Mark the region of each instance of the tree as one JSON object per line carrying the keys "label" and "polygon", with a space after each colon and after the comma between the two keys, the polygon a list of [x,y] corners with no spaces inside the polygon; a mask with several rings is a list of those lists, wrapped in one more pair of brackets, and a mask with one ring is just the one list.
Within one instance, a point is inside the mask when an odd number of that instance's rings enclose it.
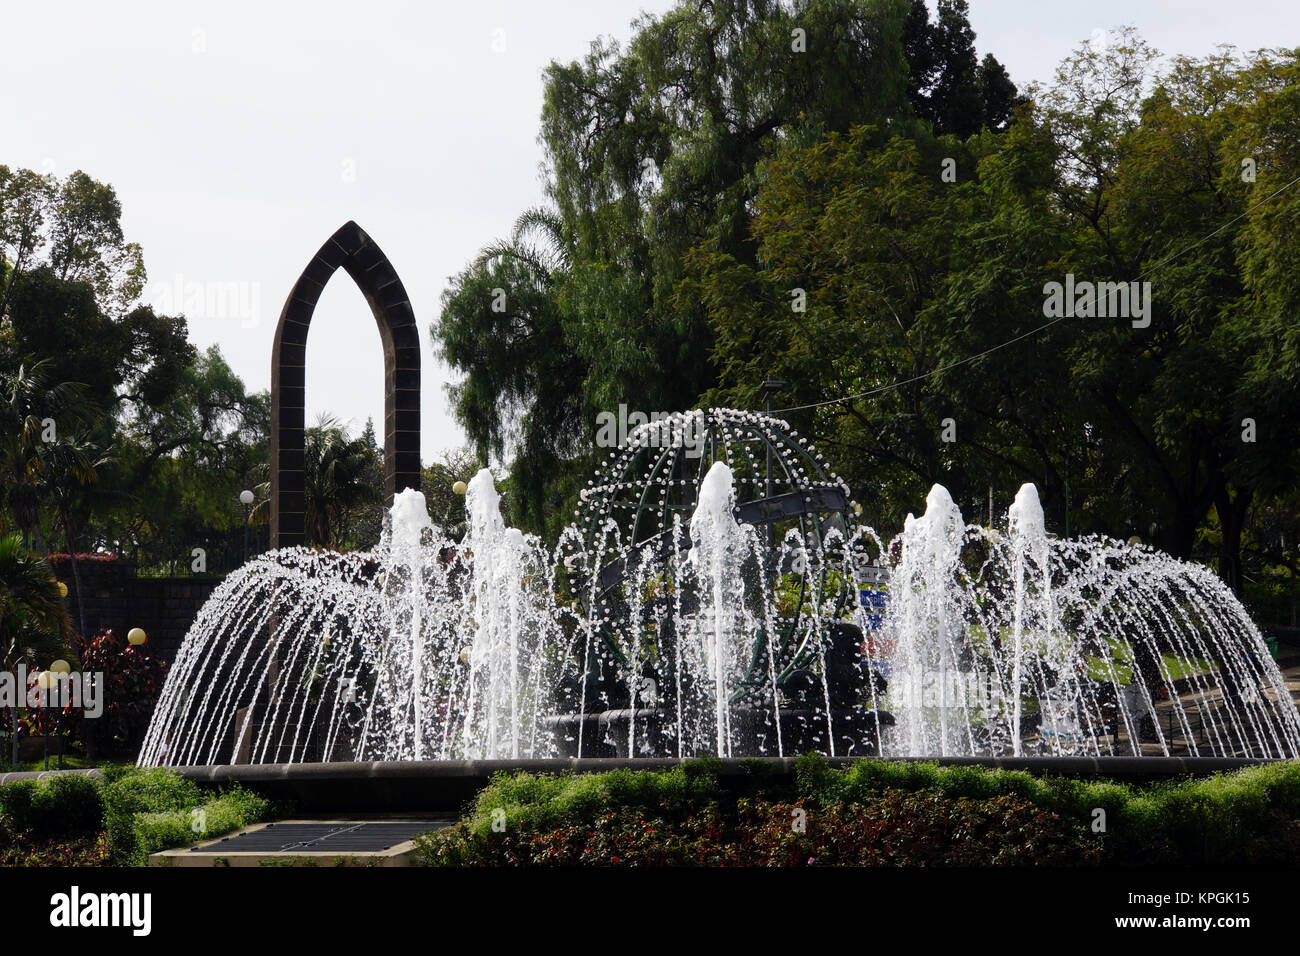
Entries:
{"label": "tree", "polygon": [[186,321],[180,317],[159,316],[148,306],[137,307],[115,317],[100,308],[93,285],[81,280],[60,278],[51,266],[42,266],[26,273],[13,283],[8,307],[13,350],[20,356],[39,357],[48,363],[55,378],[84,385],[88,399],[109,414],[135,414],[168,400],[180,386],[185,368],[197,360],[194,348],[188,343]]}
{"label": "tree", "polygon": [[978,60],[975,45],[976,36],[969,22],[969,7],[966,0],[939,0],[936,21],[931,22],[926,0],[913,0],[904,25],[903,47],[909,68],[908,93],[912,108],[917,117],[929,123],[935,135],[952,134],[964,139],[984,128],[1000,132],[1010,121],[1018,96],[1016,87],[1000,62],[991,53]]}
{"label": "tree", "polygon": [[[185,318],[160,314],[137,301],[145,278],[139,246],[126,241],[121,225],[121,207],[112,188],[78,172],[62,179],[0,166],[0,372],[8,407],[1,409],[0,468],[5,473],[0,502],[28,540],[45,550],[44,529],[54,523],[70,547],[129,549],[145,567],[171,568],[178,553],[190,554],[196,546],[212,552],[215,568],[233,564],[242,550],[242,511],[235,496],[252,482],[254,461],[265,456],[269,429],[269,397],[249,394],[215,348],[200,355],[188,341]],[[97,481],[88,484],[42,481],[42,466],[56,439],[98,449]],[[46,422],[53,424],[58,439],[47,436]]]}
{"label": "tree", "polygon": [[[19,661],[47,663],[67,650],[69,627],[58,584],[47,562],[37,558],[27,550],[17,533],[0,535],[0,662],[6,671],[14,672]],[[11,711],[11,763],[17,763],[18,733],[17,700]],[[15,693],[25,693],[26,687],[16,688]]]}
{"label": "tree", "polygon": [[[1082,336],[1072,378],[1101,409],[1094,422],[1124,454],[1137,508],[1155,516],[1155,540],[1176,556],[1190,555],[1211,506],[1221,527],[1219,565],[1224,580],[1241,591],[1240,545],[1245,518],[1259,490],[1275,491],[1294,479],[1295,416],[1290,398],[1300,380],[1275,363],[1276,351],[1259,306],[1267,294],[1248,290],[1250,260],[1238,251],[1252,186],[1243,181],[1239,129],[1257,97],[1253,73],[1225,51],[1200,60],[1177,57],[1147,93],[1149,68],[1155,54],[1134,32],[1123,29],[1103,51],[1086,44],[1063,65],[1043,118],[1061,145],[1064,162],[1055,193],[1077,228],[1071,259],[1076,271],[1129,280],[1150,277],[1154,310],[1148,330],[1138,333],[1113,324]],[[1252,441],[1242,440],[1247,418],[1259,421],[1262,432]],[[1286,169],[1287,157],[1278,149],[1267,158],[1269,167]]]}
{"label": "tree", "polygon": [[15,279],[22,274],[37,257],[44,240],[45,219],[49,211],[53,190],[51,180],[24,168],[13,172],[9,167],[0,165],[0,317],[6,316],[9,293]]}
{"label": "tree", "polygon": [[[789,404],[817,403],[830,396],[867,392],[868,398],[789,413],[831,453],[850,483],[888,525],[898,526],[907,496],[916,501],[928,481],[942,480],[963,504],[979,501],[983,482],[1000,489],[1029,479],[1037,483],[1050,516],[1075,530],[1142,535],[1179,557],[1190,557],[1207,520],[1214,528],[1218,564],[1225,581],[1241,589],[1241,543],[1253,502],[1295,486],[1297,471],[1296,367],[1273,344],[1286,333],[1267,311],[1288,282],[1274,270],[1269,289],[1250,287],[1252,259],[1240,240],[1280,211],[1247,205],[1253,189],[1242,181],[1240,127],[1252,116],[1258,88],[1285,90],[1285,61],[1242,66],[1226,55],[1175,62],[1165,74],[1148,77],[1154,53],[1134,34],[1123,30],[1106,50],[1085,45],[1004,133],[985,132],[956,154],[963,181],[942,186],[937,174],[951,141],[881,136],[864,129],[808,147],[792,146],[765,165],[753,226],[757,265],[701,245],[686,260],[718,335],[719,401],[750,404],[764,369],[795,383]],[[1069,273],[1084,281],[1153,281],[1150,326],[1124,318],[1044,320],[1044,285]],[[1300,173],[1281,149],[1268,157],[1271,194]],[[952,417],[959,439],[947,446],[936,438],[942,417]],[[797,287],[806,294],[806,311],[792,311],[788,294]],[[1288,240],[1280,230],[1266,234],[1270,250]],[[1273,104],[1268,122],[1285,115],[1286,102]],[[1249,143],[1269,142],[1252,128]]]}
{"label": "tree", "polygon": [[79,634],[84,635],[87,631],[81,578],[77,553],[77,538],[87,519],[85,490],[98,481],[98,471],[111,459],[92,443],[73,434],[49,443],[43,452],[39,477],[39,491],[52,508],[68,551],[73,577],[78,616]]}
{"label": "tree", "polygon": [[559,218],[536,209],[521,216],[510,238],[486,249],[472,267],[456,277],[443,299],[443,312],[434,330],[442,358],[454,367],[468,370],[464,380],[450,389],[457,416],[477,448],[478,460],[513,461],[517,464],[522,521],[533,528],[547,524],[547,486],[565,471],[567,461],[581,454],[580,438],[592,412],[580,386],[587,373],[587,363],[575,350],[569,338],[574,323],[560,287],[566,279],[570,250]]}
{"label": "tree", "polygon": [[934,43],[937,72],[934,88],[929,98],[935,123],[935,133],[952,133],[963,139],[979,130],[984,113],[979,68],[975,46],[975,34],[969,23],[967,0],[939,0],[937,22],[934,29]]}
{"label": "tree", "polygon": [[466,529],[465,496],[454,492],[454,486],[457,481],[469,482],[480,467],[478,459],[469,448],[448,450],[438,459],[422,471],[421,490],[425,497],[429,512],[434,522],[450,534],[458,536]]}
{"label": "tree", "polygon": [[[971,343],[1021,335],[1041,321],[1042,253],[1055,248],[1060,235],[1051,218],[1032,218],[1046,203],[1023,192],[1050,167],[1051,148],[1041,135],[1018,138],[1002,154],[990,142],[974,141],[974,152],[948,138],[885,136],[875,129],[861,128],[810,147],[792,148],[766,165],[753,228],[760,266],[752,268],[704,247],[693,251],[687,264],[720,337],[716,354],[724,382],[708,401],[751,407],[759,400],[756,386],[768,372],[793,384],[780,397],[781,415],[820,446],[864,503],[867,521],[896,528],[933,482],[943,482],[967,511],[986,500],[985,488],[1034,480],[1061,495],[1052,455],[1063,409],[1054,403],[1060,391],[1038,387],[1060,361],[1032,370],[1022,352],[998,354],[958,373],[943,370],[977,349]],[[944,182],[942,162],[952,156],[966,173],[962,184]],[[824,404],[827,397],[864,394],[862,398]],[[1052,356],[1050,341],[1040,354]]]}
{"label": "tree", "polygon": [[1005,68],[992,54],[986,54],[979,64],[978,81],[982,110],[983,126],[988,129],[999,132],[1005,130],[1012,120],[1016,105],[1022,101],[1015,86]]}
{"label": "tree", "polygon": [[711,358],[714,337],[702,304],[682,293],[682,258],[693,245],[707,240],[746,262],[754,255],[748,235],[759,162],[788,140],[805,141],[865,119],[898,124],[909,118],[902,44],[906,0],[804,1],[789,6],[769,0],[722,0],[708,4],[681,4],[661,17],[643,17],[628,48],[598,40],[583,60],[547,68],[542,123],[551,210],[526,215],[509,241],[492,246],[455,280],[433,332],[447,362],[465,376],[453,392],[458,415],[483,460],[505,454],[524,526],[540,529],[565,512],[589,445],[594,411],[626,404],[649,411],[689,408],[717,381]]}
{"label": "tree", "polygon": [[66,433],[86,427],[93,418],[93,411],[86,407],[82,388],[68,383],[52,383],[47,363],[39,362],[33,366],[20,365],[15,372],[0,371],[0,473],[3,477],[2,491],[11,516],[25,543],[34,541],[39,549],[45,549],[40,521],[38,477],[61,428]]}
{"label": "tree", "polygon": [[120,224],[121,206],[112,187],[96,181],[78,169],[61,181],[55,177],[0,165],[0,261],[3,285],[0,289],[0,316],[5,313],[12,287],[25,273],[44,265],[61,281],[85,282],[93,288],[99,306],[114,315],[120,315],[141,295],[146,277],[140,245],[126,242]]}
{"label": "tree", "polygon": [[315,427],[307,429],[305,436],[305,509],[308,540],[320,546],[341,549],[350,531],[349,522],[355,510],[364,506],[377,506],[382,500],[382,493],[373,480],[375,455],[362,439],[350,439],[334,419],[324,418]]}
{"label": "tree", "polygon": [[142,565],[171,568],[177,555],[185,556],[181,566],[189,566],[192,549],[199,546],[209,554],[208,571],[234,566],[242,556],[243,512],[237,500],[238,492],[263,480],[270,427],[269,398],[265,393],[250,394],[216,347],[210,347],[183,371],[179,389],[165,402],[146,406],[119,428],[115,439],[113,461],[105,468],[93,492],[97,500],[94,519],[104,540],[138,542],[136,556]]}
{"label": "tree", "polygon": [[908,67],[908,98],[917,117],[933,121],[930,100],[930,96],[938,70],[936,40],[926,0],[912,0],[905,21],[903,39],[903,51]]}

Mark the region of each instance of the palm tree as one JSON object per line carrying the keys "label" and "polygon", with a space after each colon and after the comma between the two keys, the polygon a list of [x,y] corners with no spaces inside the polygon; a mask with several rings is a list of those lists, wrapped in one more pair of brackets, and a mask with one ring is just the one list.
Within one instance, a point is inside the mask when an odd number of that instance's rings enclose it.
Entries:
{"label": "palm tree", "polygon": [[[343,427],[335,418],[322,415],[314,426],[304,431],[304,451],[305,531],[308,543],[320,547],[340,549],[346,541],[350,518],[358,508],[378,503],[383,499],[382,485],[376,480],[375,453],[364,438],[349,438]],[[270,519],[270,483],[264,481],[254,488],[258,501],[250,516],[251,523],[260,524]]]}
{"label": "palm tree", "polygon": [[[0,537],[0,662],[7,671],[14,672],[20,659],[47,660],[67,652],[70,627],[62,601],[63,595],[48,563],[29,552],[18,533],[10,533]],[[11,760],[17,763],[18,733],[18,700],[11,711]],[[14,686],[16,693],[24,694],[27,688]]]}
{"label": "palm tree", "polygon": [[558,274],[565,272],[570,268],[573,256],[571,243],[559,213],[542,207],[534,207],[525,211],[517,218],[509,238],[489,245],[478,255],[477,264],[483,265],[502,259],[513,259],[528,266],[533,281],[540,285],[547,285]]}

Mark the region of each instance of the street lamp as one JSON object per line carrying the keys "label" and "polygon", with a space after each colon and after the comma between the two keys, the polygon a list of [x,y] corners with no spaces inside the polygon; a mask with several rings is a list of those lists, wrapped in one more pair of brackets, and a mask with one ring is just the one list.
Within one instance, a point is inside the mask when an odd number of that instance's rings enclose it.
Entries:
{"label": "street lamp", "polygon": [[[62,720],[65,697],[65,685],[69,675],[70,666],[66,661],[57,660],[38,675],[37,682],[41,695],[42,706],[47,709],[53,706],[56,712],[55,723],[55,736],[58,744],[57,767],[63,767]],[[43,736],[43,747],[44,769],[50,770],[49,734],[48,730]]]}
{"label": "street lamp", "polygon": [[128,643],[133,646],[139,646],[145,644],[147,640],[147,635],[145,631],[137,626],[128,631],[127,637]]}
{"label": "street lamp", "polygon": [[62,734],[62,723],[67,697],[66,691],[72,666],[65,660],[58,659],[51,663],[49,671],[53,676],[54,687],[57,691],[56,731],[57,753],[57,765],[61,770],[64,765],[64,744]]}
{"label": "street lamp", "polygon": [[245,564],[248,560],[249,538],[250,508],[254,501],[255,497],[252,491],[246,489],[240,492],[239,498],[244,510],[244,553],[243,560]]}

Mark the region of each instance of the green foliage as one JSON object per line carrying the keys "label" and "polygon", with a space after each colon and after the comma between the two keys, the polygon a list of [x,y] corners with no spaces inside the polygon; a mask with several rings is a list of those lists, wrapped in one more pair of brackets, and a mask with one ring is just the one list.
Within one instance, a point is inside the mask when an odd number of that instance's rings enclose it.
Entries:
{"label": "green foliage", "polygon": [[62,774],[45,780],[16,782],[0,786],[0,813],[3,817],[6,830],[36,837],[69,837],[99,830],[104,811],[99,782],[85,774]]}
{"label": "green foliage", "polygon": [[[203,802],[194,807],[138,813],[133,818],[129,844],[114,842],[114,852],[125,862],[143,865],[150,854],[214,837],[265,819],[270,811],[270,803],[258,795],[235,788]],[[196,819],[202,819],[202,829],[196,829]]]}
{"label": "green foliage", "polygon": [[160,314],[138,301],[145,279],[141,249],[122,235],[120,204],[111,188],[78,171],[63,179],[0,166],[0,357],[0,499],[11,522],[40,553],[63,547],[71,553],[126,546],[143,570],[173,570],[178,556],[187,569],[194,546],[210,554],[210,572],[233,566],[242,551],[242,513],[234,501],[239,490],[252,484],[252,464],[266,455],[270,407],[265,395],[248,395],[215,346],[200,354],[188,341],[185,318]]}
{"label": "green foliage", "polygon": [[[1297,52],[1282,50],[1165,61],[1130,27],[1070,52],[1051,82],[1020,94],[994,56],[977,57],[965,0],[941,0],[934,17],[923,1],[794,4],[733,0],[644,17],[627,47],[599,41],[583,60],[548,68],[542,124],[552,209],[527,213],[509,241],[492,246],[454,282],[435,331],[445,358],[463,374],[456,411],[480,454],[508,462],[521,524],[553,535],[572,504],[576,476],[591,469],[590,423],[599,409],[686,409],[703,403],[759,407],[759,383],[772,376],[792,383],[779,402],[796,407],[858,392],[863,399],[782,414],[823,449],[866,507],[863,519],[889,534],[935,482],[945,483],[968,516],[993,521],[1006,504],[988,497],[1033,480],[1053,525],[1072,532],[1136,535],[1177,556],[1214,560],[1232,588],[1269,575],[1281,589],[1266,604],[1292,617],[1299,597],[1295,493],[1300,474],[1295,255],[1297,140]],[[1150,326],[1119,320],[1062,320],[1044,328],[1044,284],[1069,274],[1096,282],[1152,281]],[[806,29],[808,53],[790,55],[791,30]],[[959,440],[944,442],[942,422],[952,417]],[[1245,418],[1254,421],[1255,441],[1241,440]],[[494,290],[505,291],[504,313],[492,308]]]}
{"label": "green foliage", "polygon": [[[109,863],[143,865],[150,853],[219,835],[267,818],[272,805],[264,798],[235,787],[218,793],[203,789],[168,769],[106,766],[100,776],[62,774],[43,780],[17,782],[0,786],[0,862],[17,865],[104,865]],[[202,831],[195,830],[196,819],[202,821]]]}
{"label": "green foliage", "polygon": [[[942,767],[931,762],[859,761],[839,770],[814,754],[797,761],[794,792],[783,791],[755,769],[742,785],[720,784],[716,763],[701,762],[669,770],[556,776],[500,775],[481,793],[468,817],[455,827],[420,837],[416,859],[428,865],[802,865],[806,864],[893,865],[1292,864],[1300,862],[1300,764],[1274,764],[1226,774],[1141,785],[1098,779],[1064,778],[973,766]],[[1098,809],[1105,813],[1105,832],[1093,831]],[[802,811],[806,828],[791,827],[796,810]]]}
{"label": "green foliage", "polygon": [[[338,419],[323,414],[315,426],[305,429],[304,436],[305,523],[308,544],[338,550],[373,547],[377,540],[358,541],[354,534],[361,525],[373,534],[373,523],[364,522],[365,512],[378,511],[383,498],[383,472],[382,453],[373,443],[373,432],[368,436],[352,437]],[[270,521],[270,481],[265,481],[254,492],[260,499],[252,514],[253,523],[262,524]]]}
{"label": "green foliage", "polygon": [[[166,768],[133,769],[115,774],[103,787],[104,826],[115,860],[142,866],[150,853],[212,837],[263,819],[271,812],[271,804],[262,797],[236,788],[215,795]],[[201,833],[195,830],[196,811],[201,811],[206,826]]]}
{"label": "green foliage", "polygon": [[504,811],[505,828],[542,829],[566,819],[587,819],[608,806],[674,809],[715,798],[720,790],[709,763],[692,762],[668,771],[639,771],[621,770],[589,775],[544,775],[499,773],[478,796],[466,825],[469,831],[481,837],[489,836],[500,817],[497,811]]}
{"label": "green foliage", "polygon": [[103,788],[104,826],[115,855],[128,860],[135,856],[136,846],[135,828],[137,815],[189,810],[203,804],[204,792],[194,783],[165,768],[133,769],[109,781]]}
{"label": "green foliage", "polygon": [[[705,5],[683,3],[661,16],[645,15],[627,47],[599,40],[581,61],[553,64],[546,70],[542,128],[552,209],[525,213],[509,241],[494,244],[452,282],[433,332],[445,360],[465,375],[453,391],[457,415],[484,461],[490,456],[508,460],[520,522],[527,528],[554,533],[577,492],[576,474],[589,470],[593,415],[624,403],[641,410],[674,410],[692,407],[715,382],[714,332],[702,301],[682,291],[684,255],[701,243],[750,264],[755,250],[748,234],[754,199],[761,187],[761,163],[789,142],[806,143],[861,122],[901,125],[911,120],[903,45],[905,0],[803,1],[791,6],[766,0],[728,0]],[[802,31],[805,49],[795,49],[795,30]]]}
{"label": "green foliage", "polygon": [[975,49],[975,35],[968,20],[969,8],[966,0],[939,0],[936,21],[930,22],[926,0],[913,0],[906,22],[903,47],[909,66],[909,98],[917,116],[929,122],[937,135],[953,134],[965,138],[979,132],[982,127],[1000,131],[1009,123],[1017,94],[1016,88],[1000,63],[990,53],[978,61]]}
{"label": "green foliage", "polygon": [[96,181],[79,169],[61,180],[53,175],[0,166],[0,263],[8,267],[0,271],[0,314],[4,313],[12,286],[27,271],[42,267],[61,280],[88,284],[106,308],[122,310],[140,295],[146,277],[139,245],[126,242],[120,224],[121,206],[112,187]]}

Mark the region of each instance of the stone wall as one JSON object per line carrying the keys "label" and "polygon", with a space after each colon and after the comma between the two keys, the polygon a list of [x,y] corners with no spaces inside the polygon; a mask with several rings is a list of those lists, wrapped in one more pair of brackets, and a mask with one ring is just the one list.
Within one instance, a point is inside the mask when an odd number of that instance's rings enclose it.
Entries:
{"label": "stone wall", "polygon": [[[131,628],[140,626],[146,633],[151,654],[172,663],[184,637],[200,609],[223,578],[203,576],[168,577],[139,577],[134,564],[122,560],[107,561],[89,559],[78,561],[87,638],[102,628],[111,628],[123,641]],[[67,608],[75,630],[80,630],[74,579],[69,561],[64,557],[53,560],[56,576],[68,586]]]}

